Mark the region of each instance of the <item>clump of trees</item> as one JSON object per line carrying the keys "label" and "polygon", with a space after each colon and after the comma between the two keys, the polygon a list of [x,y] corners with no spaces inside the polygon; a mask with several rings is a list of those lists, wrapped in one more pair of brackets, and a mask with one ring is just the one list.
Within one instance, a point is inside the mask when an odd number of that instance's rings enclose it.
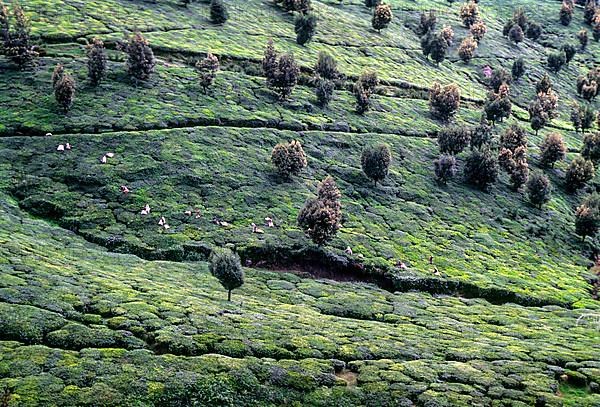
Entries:
{"label": "clump of trees", "polygon": [[447,45],[447,46],[451,46],[454,38],[454,32],[451,26],[447,25],[445,25],[440,31],[440,36],[446,41]]}
{"label": "clump of trees", "polygon": [[284,176],[285,178],[289,178],[293,175],[298,175],[307,165],[307,158],[300,142],[295,140],[288,143],[280,143],[275,146],[272,151],[271,158],[272,163],[277,169],[280,175]]}
{"label": "clump of trees", "polygon": [[437,82],[435,82],[429,92],[429,103],[430,111],[434,117],[446,121],[451,120],[456,114],[460,106],[461,93],[459,87],[455,84],[450,84],[443,87]]}
{"label": "clump of trees", "polygon": [[341,220],[342,216],[341,209],[341,194],[335,182],[332,177],[328,176],[323,181],[319,187],[317,193],[317,197],[307,200],[304,206],[300,211],[298,215],[298,224],[312,240],[315,243],[320,246],[331,240],[335,235],[341,226]]}
{"label": "clump of trees", "polygon": [[582,51],[586,49],[587,46],[589,41],[588,34],[587,30],[583,29],[581,29],[578,33],[578,38],[580,45]]}
{"label": "clump of trees", "polygon": [[379,32],[383,29],[387,28],[392,20],[393,16],[392,11],[390,5],[384,4],[380,4],[375,7],[372,19],[372,27]]}
{"label": "clump of trees", "polygon": [[512,67],[511,71],[512,77],[516,80],[518,80],[524,75],[525,71],[525,63],[523,58],[519,57],[518,59],[514,61]]}
{"label": "clump of trees", "polygon": [[217,73],[220,68],[220,65],[218,57],[209,52],[205,58],[201,60],[197,61],[196,66],[200,79],[200,84],[203,88],[203,92],[206,94],[208,88],[211,87],[216,77]]}
{"label": "clump of trees", "polygon": [[464,39],[459,46],[458,50],[458,54],[461,60],[468,64],[473,57],[478,46],[478,42],[471,36],[469,36]]}
{"label": "clump of trees", "polygon": [[581,154],[583,157],[596,163],[600,160],[600,131],[595,133],[587,134],[584,136],[582,149]]}
{"label": "clump of trees", "polygon": [[584,133],[588,129],[592,128],[594,120],[594,110],[589,104],[585,104],[581,105],[577,102],[573,102],[571,113],[571,120],[576,132],[580,130]]}
{"label": "clump of trees", "polygon": [[587,0],[587,1],[584,8],[584,20],[585,24],[590,25],[592,25],[595,16],[598,10],[596,2],[596,0]]}
{"label": "clump of trees", "polygon": [[575,232],[582,237],[583,242],[587,236],[595,236],[600,228],[600,195],[594,193],[587,196],[576,209],[575,214]]}
{"label": "clump of trees", "polygon": [[573,11],[574,6],[572,2],[573,1],[563,1],[559,14],[559,19],[562,25],[568,26],[571,22],[573,14],[574,9]]}
{"label": "clump of trees", "polygon": [[318,102],[321,106],[327,106],[333,98],[333,94],[335,89],[335,82],[341,75],[337,68],[337,63],[333,56],[325,52],[319,52],[317,62],[314,68],[315,77],[314,75],[315,91]]}
{"label": "clump of trees", "polygon": [[375,185],[387,177],[392,159],[391,151],[387,145],[383,144],[377,144],[379,145],[366,147],[362,152],[361,161],[361,166],[364,173],[367,177],[374,181]]}
{"label": "clump of trees", "polygon": [[[470,128],[459,126],[446,127],[437,134],[438,144],[441,153],[439,158],[434,161],[434,167],[436,179],[439,183],[446,184],[448,180],[454,177],[457,172],[457,162],[455,156],[463,151],[466,147],[470,145],[472,153],[470,157],[471,163],[468,168],[464,169],[466,180],[470,183],[485,189],[490,181],[489,177],[494,168],[489,166],[486,160],[491,140],[491,128],[484,116],[480,125]],[[472,172],[478,169],[483,169],[484,173],[480,175]],[[477,154],[473,153],[477,150]]]}
{"label": "clump of trees", "polygon": [[540,162],[542,166],[548,166],[553,167],[556,162],[564,159],[566,155],[567,148],[561,135],[557,133],[549,133],[545,138],[542,143],[540,147],[541,156],[540,158]]}
{"label": "clump of trees", "polygon": [[445,36],[440,33],[435,33],[429,32],[421,38],[421,46],[424,57],[430,57],[437,65],[445,59],[446,54],[449,44]]}
{"label": "clump of trees", "polygon": [[127,38],[125,43],[118,44],[118,48],[127,54],[126,65],[128,74],[136,81],[144,81],[149,79],[154,70],[156,63],[153,51],[150,47],[148,42],[140,32],[136,32],[131,37]]}
{"label": "clump of trees", "polygon": [[460,9],[459,15],[465,27],[469,28],[478,21],[480,20],[479,14],[479,10],[478,6],[477,1],[471,0],[463,5]]}
{"label": "clump of trees", "polygon": [[486,147],[481,149],[475,149],[466,160],[464,168],[464,175],[466,182],[482,190],[486,190],[497,181],[498,173],[498,161],[496,157],[489,148]]}
{"label": "clump of trees", "polygon": [[451,155],[441,155],[438,159],[434,161],[434,169],[436,178],[439,183],[447,184],[447,181],[454,177],[457,172],[457,167],[456,158]]}
{"label": "clump of trees", "polygon": [[417,29],[417,34],[421,36],[425,35],[430,32],[434,31],[437,20],[436,16],[435,11],[432,10],[427,13],[421,13],[419,25]]}
{"label": "clump of trees", "polygon": [[484,37],[487,31],[487,28],[483,20],[478,20],[478,21],[471,25],[470,28],[470,32],[474,39],[479,43]]}
{"label": "clump of trees", "polygon": [[498,159],[499,163],[503,170],[509,174],[512,186],[516,191],[527,181],[529,170],[527,159],[527,139],[525,130],[516,125],[511,125],[501,136],[501,147]]}
{"label": "clump of trees", "polygon": [[213,23],[218,24],[224,24],[228,20],[229,16],[227,9],[225,5],[222,0],[211,0],[210,7],[210,18]]}
{"label": "clump of trees", "polygon": [[541,209],[543,205],[550,200],[551,196],[552,187],[550,181],[546,175],[540,172],[535,172],[530,175],[526,185],[527,193],[529,199],[532,204]]}
{"label": "clump of trees", "polygon": [[14,63],[18,65],[20,69],[32,64],[38,55],[37,48],[32,42],[30,36],[30,21],[26,16],[23,9],[18,2],[14,2],[12,6],[12,14],[6,5],[0,0],[0,34],[2,37],[2,53]]}
{"label": "clump of trees", "polygon": [[73,103],[75,95],[75,82],[71,75],[65,71],[62,64],[58,64],[53,71],[52,80],[55,98],[58,105],[62,108],[65,113],[69,111]]}
{"label": "clump of trees", "polygon": [[272,40],[270,39],[267,44],[262,63],[263,72],[266,78],[267,87],[274,90],[277,94],[280,100],[286,100],[291,94],[298,81],[300,70],[292,54],[289,53],[279,56],[274,47]]}
{"label": "clump of trees", "polygon": [[452,127],[448,127],[439,132],[437,139],[439,147],[441,153],[445,154],[454,155],[458,154],[464,150],[469,144],[471,140],[471,131],[465,127],[456,126]]}
{"label": "clump of trees", "polygon": [[231,294],[232,290],[241,287],[244,283],[245,278],[240,259],[236,253],[227,248],[215,248],[209,257],[209,270],[212,275],[219,280],[221,284],[228,292],[228,301],[231,301]]}
{"label": "clump of trees", "polygon": [[537,133],[542,128],[552,119],[556,117],[556,111],[558,104],[558,95],[553,91],[551,82],[548,76],[546,74],[536,86],[537,94],[535,99],[529,104],[528,110],[532,129]]}
{"label": "clump of trees", "polygon": [[560,51],[553,52],[548,55],[547,60],[548,68],[553,72],[558,73],[566,62],[566,53],[562,50],[558,50]]}
{"label": "clump of trees", "polygon": [[356,109],[357,113],[362,114],[370,109],[371,101],[371,97],[379,83],[378,77],[376,71],[364,71],[354,85],[353,91],[356,99]]}
{"label": "clump of trees", "polygon": [[489,80],[489,85],[494,91],[498,92],[502,84],[510,85],[513,79],[510,73],[504,68],[500,67],[493,70],[491,76]]}
{"label": "clump of trees", "polygon": [[579,77],[577,81],[577,92],[585,99],[589,101],[593,100],[597,96],[600,91],[599,89],[600,79],[600,67],[596,67],[588,71],[587,75]]}
{"label": "clump of trees", "polygon": [[514,25],[518,25],[524,33],[527,29],[528,23],[528,18],[525,14],[523,8],[519,7],[513,13],[511,20],[507,21],[503,28],[503,33],[505,36]]}
{"label": "clump of trees", "polygon": [[476,149],[480,149],[492,142],[493,133],[492,132],[492,128],[489,121],[487,119],[485,114],[482,114],[479,124],[473,128],[471,132],[470,143],[471,150]]}
{"label": "clump of trees", "polygon": [[512,109],[512,104],[509,97],[510,91],[508,84],[504,83],[499,87],[498,92],[490,91],[490,92],[484,106],[484,112],[487,119],[493,124],[500,122],[504,119],[510,116]]}
{"label": "clump of trees", "polygon": [[313,37],[316,31],[317,25],[317,16],[312,12],[298,13],[295,18],[295,26],[296,40],[299,45],[303,45],[309,42]]}
{"label": "clump of trees", "polygon": [[498,159],[500,165],[505,172],[509,174],[511,183],[513,189],[517,190],[528,180],[529,169],[527,159],[527,138],[525,130],[516,125],[511,125],[501,136],[500,142],[501,147]]}
{"label": "clump of trees", "polygon": [[573,192],[583,187],[587,182],[593,178],[595,171],[593,163],[589,160],[587,160],[582,157],[576,157],[569,165],[565,175],[566,190],[570,192]]}
{"label": "clump of trees", "polygon": [[92,43],[87,46],[87,55],[88,59],[87,63],[88,69],[88,78],[90,79],[90,83],[94,86],[98,85],[106,75],[107,67],[107,58],[104,44],[99,38],[93,38]]}
{"label": "clump of trees", "polygon": [[511,41],[518,44],[518,43],[523,41],[525,36],[533,40],[537,40],[542,34],[542,29],[541,25],[534,21],[530,21],[522,8],[517,8],[514,12],[512,18],[504,25],[503,32],[503,36],[508,36]]}
{"label": "clump of trees", "polygon": [[500,151],[498,161],[503,170],[510,176],[511,185],[514,190],[518,190],[521,186],[527,182],[529,171],[527,159],[527,150],[525,146],[519,146],[513,150],[503,147]]}
{"label": "clump of trees", "polygon": [[500,141],[502,149],[503,147],[513,152],[515,152],[518,147],[527,147],[527,135],[525,130],[521,127],[515,124],[514,125],[509,126],[501,136]]}
{"label": "clump of trees", "polygon": [[570,62],[574,57],[577,51],[575,46],[571,44],[564,44],[561,48],[565,55],[566,64],[568,65]]}
{"label": "clump of trees", "polygon": [[293,11],[303,13],[309,12],[312,8],[311,0],[275,0],[275,2],[280,4],[287,11]]}

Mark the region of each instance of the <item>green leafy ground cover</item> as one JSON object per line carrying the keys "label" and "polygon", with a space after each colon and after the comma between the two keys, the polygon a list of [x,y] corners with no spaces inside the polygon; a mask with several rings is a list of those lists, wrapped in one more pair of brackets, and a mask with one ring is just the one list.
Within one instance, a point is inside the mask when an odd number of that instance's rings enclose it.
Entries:
{"label": "green leafy ground cover", "polygon": [[[294,44],[293,17],[267,1],[227,1],[231,18],[223,27],[208,22],[208,5],[198,1],[185,10],[175,2],[32,0],[23,3],[45,52],[35,71],[19,72],[0,59],[0,243],[0,394],[5,385],[12,405],[452,405],[599,405],[600,343],[594,317],[600,312],[591,293],[589,259],[598,244],[594,239],[582,244],[574,233],[573,211],[585,193],[566,195],[563,183],[566,162],[547,172],[555,188],[551,202],[541,210],[533,208],[521,193],[510,190],[505,175],[488,194],[466,187],[460,177],[444,188],[433,181],[433,161],[439,154],[434,136],[445,125],[429,117],[426,91],[434,80],[458,83],[465,97],[457,118],[458,124],[476,124],[487,89],[481,71],[484,65],[509,67],[521,55],[528,65],[526,76],[511,86],[515,116],[495,129],[498,134],[511,122],[529,128],[526,108],[545,69],[546,54],[566,43],[575,43],[583,19],[579,7],[569,28],[558,24],[559,2],[521,2],[532,18],[545,25],[541,40],[512,46],[500,31],[514,9],[514,2],[498,1],[480,5],[488,31],[470,65],[458,61],[456,47],[466,33],[457,16],[460,3],[392,1],[395,21],[380,35],[370,29],[370,12],[358,1],[313,1],[320,20],[315,39],[306,48]],[[365,268],[366,277],[387,272],[387,291],[365,283],[324,281],[257,269],[247,269],[247,283],[234,293],[233,305],[201,261],[214,245],[232,245],[248,261],[309,257]],[[340,185],[344,215],[342,230],[326,250],[315,249],[295,224],[298,210],[327,173]],[[549,131],[561,131],[570,150],[567,163],[579,152],[582,136],[574,132],[569,121],[570,101],[582,101],[575,93],[576,78],[600,62],[600,46],[593,41],[561,73],[549,74],[560,97],[558,117],[537,136],[529,134],[529,166],[538,170],[539,143]],[[258,63],[270,36],[280,51],[292,50],[305,73],[290,100],[280,104],[265,87]],[[122,57],[113,43],[133,28],[142,30],[159,56],[157,71],[148,84],[135,86],[125,76]],[[437,67],[423,58],[413,28],[421,10],[438,9],[438,25],[451,24],[457,34],[448,59]],[[335,56],[347,80],[328,109],[317,107],[309,73],[321,49]],[[299,138],[309,158],[309,168],[289,183],[277,177],[268,159],[273,145]],[[390,177],[376,188],[362,175],[359,164],[362,147],[375,142],[389,143],[394,157]],[[83,43],[97,35],[110,47],[110,74],[97,90],[87,86]],[[50,74],[59,61],[78,79],[74,109],[65,115],[56,108],[50,88]],[[376,69],[384,81],[368,114],[356,115],[350,85],[365,68]],[[203,95],[191,63],[210,50],[221,58],[223,69],[208,95]],[[277,223],[264,234],[251,234],[251,222],[261,225],[267,215]],[[61,154],[55,147],[68,141],[74,149]],[[171,227],[167,232],[157,225],[163,215]],[[409,272],[394,268],[398,260],[409,264]],[[116,153],[105,165],[99,161],[106,152]],[[150,216],[139,215],[146,203],[153,209]],[[228,228],[213,224],[214,217],[229,222]],[[132,189],[127,197],[118,190],[121,184]],[[431,254],[439,273],[427,262]]]}
{"label": "green leafy ground cover", "polygon": [[[394,267],[399,260],[408,263],[415,276],[433,277],[433,268],[428,262],[430,254],[445,278],[471,283],[483,288],[502,288],[530,297],[560,303],[583,305],[589,297],[585,252],[573,228],[573,209],[580,198],[563,193],[561,174],[564,164],[552,173],[557,192],[544,210],[533,209],[523,196],[510,190],[505,180],[490,193],[469,189],[458,181],[442,188],[433,180],[431,163],[438,153],[434,140],[393,135],[307,132],[302,133],[271,130],[208,127],[162,131],[113,133],[99,136],[65,136],[4,139],[2,155],[10,164],[11,190],[24,208],[39,215],[55,219],[64,227],[73,230],[116,251],[135,253],[150,258],[182,259],[197,252],[196,246],[231,243],[241,252],[257,247],[291,248],[312,247],[296,224],[297,211],[315,190],[317,181],[329,173],[335,177],[342,190],[344,212],[343,229],[329,249],[341,256],[347,245],[368,265],[398,272]],[[279,179],[269,161],[270,152],[275,143],[299,137],[309,157],[309,169],[298,179],[289,182]],[[377,188],[361,173],[359,159],[362,148],[370,143],[382,140],[390,144],[396,160],[389,179]],[[277,226],[262,235],[252,234],[251,223],[262,224],[267,216],[273,218]],[[70,142],[74,149],[63,153],[55,151],[58,143]],[[164,231],[157,223],[164,215],[172,229]],[[147,203],[153,209],[149,217],[139,214]],[[108,151],[116,155],[103,165],[100,159]],[[212,223],[215,217],[232,225],[226,228]],[[202,217],[185,215],[185,211],[199,209]],[[126,184],[132,193],[123,196],[119,188]]]}
{"label": "green leafy ground cover", "polygon": [[[64,230],[22,214],[10,200],[4,200],[0,216],[0,246],[2,278],[0,284],[0,386],[10,386],[14,405],[82,405],[96,401],[105,405],[146,404],[195,398],[210,405],[271,404],[296,401],[316,405],[396,405],[403,400],[425,404],[428,399],[446,405],[488,405],[501,402],[526,406],[542,396],[553,406],[565,401],[555,393],[559,375],[570,375],[591,407],[599,397],[585,390],[585,383],[598,382],[597,333],[593,323],[576,319],[591,310],[569,310],[553,306],[541,308],[490,304],[483,300],[432,296],[425,293],[391,293],[370,285],[305,279],[293,275],[247,269],[247,283],[234,293],[234,303],[227,303],[226,295],[202,263],[149,262],[130,255],[112,254]],[[343,365],[356,376],[356,384],[350,387],[335,375],[335,367]]]}

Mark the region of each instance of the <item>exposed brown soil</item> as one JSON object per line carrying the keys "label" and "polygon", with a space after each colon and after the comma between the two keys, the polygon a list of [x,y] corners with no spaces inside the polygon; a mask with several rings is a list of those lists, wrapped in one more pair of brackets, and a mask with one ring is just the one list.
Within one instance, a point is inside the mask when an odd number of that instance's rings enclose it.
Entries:
{"label": "exposed brown soil", "polygon": [[343,369],[343,370],[335,374],[337,376],[336,377],[340,378],[346,382],[348,387],[353,387],[357,385],[357,380],[358,374],[347,369]]}

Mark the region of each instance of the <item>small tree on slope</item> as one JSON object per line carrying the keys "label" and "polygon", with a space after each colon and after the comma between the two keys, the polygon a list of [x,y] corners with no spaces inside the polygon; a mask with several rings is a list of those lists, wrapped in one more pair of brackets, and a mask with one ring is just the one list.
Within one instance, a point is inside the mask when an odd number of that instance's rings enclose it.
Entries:
{"label": "small tree on slope", "polygon": [[221,284],[228,292],[228,301],[231,301],[231,293],[233,289],[241,287],[244,282],[244,274],[239,256],[228,248],[215,248],[209,258],[209,270],[213,276],[217,278]]}

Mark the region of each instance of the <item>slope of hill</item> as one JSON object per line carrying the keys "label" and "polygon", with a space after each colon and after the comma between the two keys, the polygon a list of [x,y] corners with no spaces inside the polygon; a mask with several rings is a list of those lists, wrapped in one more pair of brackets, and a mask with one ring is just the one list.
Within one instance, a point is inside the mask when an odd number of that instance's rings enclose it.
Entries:
{"label": "slope of hill", "polygon": [[[507,404],[530,404],[541,396],[554,406],[570,398],[556,396],[558,375],[568,375],[574,388],[586,382],[598,382],[597,333],[589,310],[570,310],[556,306],[526,307],[512,304],[492,305],[484,300],[431,295],[423,292],[391,293],[366,284],[319,281],[274,272],[248,270],[247,283],[234,293],[234,303],[227,303],[225,295],[203,264],[140,260],[132,255],[112,254],[64,230],[25,215],[8,199],[3,203],[0,221],[2,268],[0,312],[1,331],[0,382],[12,391],[14,405],[126,405],[139,404],[186,405],[195,399],[200,405],[273,405],[294,403],[321,405],[395,405],[412,401],[422,404],[434,402],[444,405],[490,405],[501,400]],[[587,394],[573,399],[574,405],[595,405],[598,395]]]}
{"label": "slope of hill", "polygon": [[[598,101],[585,102],[576,92],[577,78],[600,65],[600,45],[591,39],[591,29],[583,23],[583,6],[576,6],[573,20],[567,28],[557,21],[561,2],[519,2],[530,18],[542,24],[544,33],[515,46],[501,33],[505,22],[512,17],[515,2],[479,2],[488,30],[469,65],[457,58],[457,44],[469,33],[458,16],[462,3],[394,0],[391,26],[377,34],[371,27],[371,13],[363,1],[312,1],[314,12],[319,16],[315,38],[305,47],[295,44],[293,14],[266,0],[226,1],[230,19],[223,25],[211,24],[207,2],[193,2],[185,8],[177,0],[30,0],[22,2],[42,51],[35,69],[22,71],[0,58],[0,405],[600,405],[600,309],[592,284],[599,278],[588,267],[597,253],[597,238],[590,237],[584,242],[574,233],[574,212],[584,196],[598,188],[597,178],[577,193],[566,193],[564,176],[569,163],[580,154],[583,136],[572,128],[571,102],[587,103],[597,112]],[[492,131],[497,139],[513,123],[527,129],[530,170],[544,171],[553,185],[552,199],[540,209],[530,204],[524,191],[513,191],[506,173],[488,192],[472,188],[458,176],[444,186],[434,180],[433,161],[440,155],[436,137],[449,125],[431,116],[427,96],[434,81],[461,87],[462,102],[454,124],[477,126],[489,90],[484,66],[510,70],[514,60],[523,57],[526,74],[511,83],[512,116]],[[343,219],[339,234],[325,247],[314,246],[297,225],[297,214],[307,198],[314,196],[318,181],[331,174],[342,192]],[[535,97],[536,84],[548,72],[547,56],[565,44],[577,44],[577,32],[584,27],[590,30],[590,42],[560,73],[548,73],[559,99],[558,115],[537,134],[530,129],[528,104]],[[289,100],[281,101],[266,86],[261,66],[265,45],[271,37],[278,52],[292,51],[303,72]],[[139,30],[145,35],[157,56],[157,68],[148,81],[135,84],[126,76],[123,53],[116,48],[124,33]],[[235,247],[246,267],[246,285],[234,291],[232,304],[208,271],[205,260],[214,246]],[[416,30],[421,11],[437,10],[437,26],[451,25],[456,35],[446,60],[438,65],[424,58]],[[345,78],[338,83],[334,100],[325,108],[316,103],[312,75],[319,51],[326,51],[335,57]],[[270,162],[271,151],[278,142],[300,140],[308,158],[308,168],[289,181],[278,176]],[[394,159],[387,179],[376,185],[361,172],[361,151],[373,143],[387,143]],[[85,43],[102,37],[108,49],[108,76],[97,88],[88,84]],[[51,75],[56,64],[61,63],[75,77],[76,100],[67,114],[55,105]],[[376,70],[381,79],[370,112],[356,114],[352,84],[366,68]],[[540,167],[540,144],[547,134],[559,131],[569,150],[566,159],[552,168]],[[222,61],[215,83],[206,95],[198,82],[195,61],[212,51]],[[269,216],[276,226],[254,234],[251,223],[262,225]],[[461,172],[469,149],[456,157]],[[147,204],[152,211],[146,216],[139,213]],[[163,216],[170,228],[157,224]],[[56,150],[69,142],[71,150]]]}

